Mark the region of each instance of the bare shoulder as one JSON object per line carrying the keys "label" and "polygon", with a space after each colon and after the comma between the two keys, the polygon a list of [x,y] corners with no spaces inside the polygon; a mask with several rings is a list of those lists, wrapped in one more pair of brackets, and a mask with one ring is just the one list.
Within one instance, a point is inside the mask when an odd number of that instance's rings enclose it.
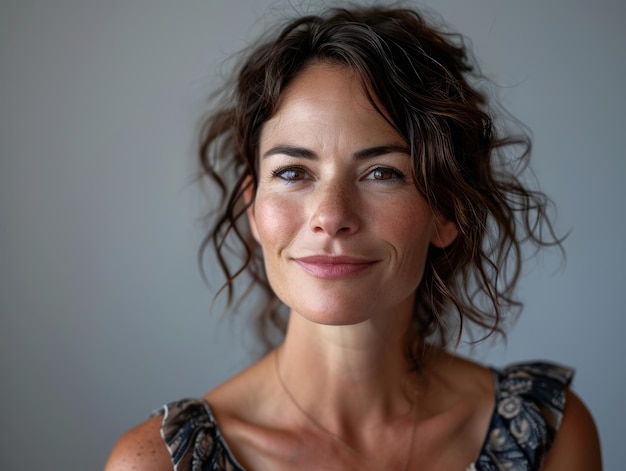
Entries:
{"label": "bare shoulder", "polygon": [[116,443],[105,466],[105,471],[148,471],[172,471],[172,465],[169,454],[160,434],[160,428],[162,421],[162,416],[156,416],[125,432]]}
{"label": "bare shoulder", "polygon": [[478,395],[489,399],[493,399],[494,391],[494,385],[493,372],[488,368],[467,358],[440,349],[433,351],[431,364],[438,377],[443,380],[449,385],[464,395]]}
{"label": "bare shoulder", "polygon": [[276,394],[275,385],[267,379],[273,376],[272,358],[269,354],[257,361],[204,395],[203,399],[209,404],[221,427],[227,416],[236,416],[253,418],[262,413],[264,408]]}
{"label": "bare shoulder", "polygon": [[571,391],[567,389],[566,402],[562,423],[551,449],[547,456],[543,471],[549,471],[566,469],[572,471],[598,471],[602,469],[600,445],[596,425],[590,412],[578,396]]}

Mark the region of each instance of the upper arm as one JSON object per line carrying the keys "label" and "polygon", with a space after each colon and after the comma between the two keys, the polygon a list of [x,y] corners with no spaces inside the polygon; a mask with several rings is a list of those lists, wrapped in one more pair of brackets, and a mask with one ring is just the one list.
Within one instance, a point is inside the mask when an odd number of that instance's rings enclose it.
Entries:
{"label": "upper arm", "polygon": [[602,468],[600,447],[598,433],[593,419],[589,411],[579,398],[572,392],[568,390],[562,423],[551,448],[546,457],[542,471],[555,471],[567,469],[569,471],[600,471]]}
{"label": "upper arm", "polygon": [[163,416],[156,416],[137,426],[123,434],[115,445],[105,466],[105,471],[171,471],[173,468],[168,451],[160,435],[160,428]]}

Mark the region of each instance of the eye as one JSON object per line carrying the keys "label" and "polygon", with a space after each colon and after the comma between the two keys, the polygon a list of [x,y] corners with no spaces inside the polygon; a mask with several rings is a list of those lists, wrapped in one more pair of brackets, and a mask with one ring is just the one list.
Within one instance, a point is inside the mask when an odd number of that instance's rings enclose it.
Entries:
{"label": "eye", "polygon": [[405,174],[399,170],[393,168],[381,167],[377,167],[369,172],[366,177],[366,179],[380,181],[405,180]]}
{"label": "eye", "polygon": [[307,178],[308,174],[303,168],[299,167],[285,167],[283,168],[279,168],[273,171],[272,172],[272,177],[281,179],[287,182],[293,182],[303,180]]}

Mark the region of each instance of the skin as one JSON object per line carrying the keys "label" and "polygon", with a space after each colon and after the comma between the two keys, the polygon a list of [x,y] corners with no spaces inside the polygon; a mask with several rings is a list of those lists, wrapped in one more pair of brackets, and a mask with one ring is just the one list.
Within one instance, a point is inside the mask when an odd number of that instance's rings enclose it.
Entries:
{"label": "skin", "polygon": [[[455,225],[432,212],[410,178],[411,161],[403,140],[372,107],[354,75],[346,68],[316,64],[302,71],[284,92],[275,115],[263,126],[260,142],[259,181],[248,215],[252,232],[263,250],[268,277],[275,293],[292,309],[285,341],[278,349],[206,395],[227,442],[240,463],[248,470],[315,469],[402,469],[408,456],[408,469],[463,470],[476,459],[486,435],[494,405],[493,375],[481,366],[429,346],[419,374],[410,373],[403,346],[416,289],[420,283],[429,245],[445,247],[458,236]],[[574,394],[569,391],[564,421],[544,469],[601,470],[597,433],[589,412]],[[169,457],[159,435],[160,416],[125,433],[112,452],[106,471],[171,469]],[[277,369],[292,399],[278,380]]]}
{"label": "skin", "polygon": [[[306,71],[284,93],[277,112],[264,126],[260,141],[259,181],[254,205],[248,215],[254,235],[262,247],[267,275],[275,294],[296,313],[310,321],[308,325],[322,332],[345,332],[337,329],[323,329],[323,325],[360,326],[373,323],[376,331],[389,326],[404,328],[406,320],[398,322],[396,317],[410,314],[414,293],[421,279],[428,247],[433,242],[441,246],[451,242],[457,234],[454,224],[439,222],[410,178],[412,161],[404,141],[371,106],[356,79],[337,81],[341,73],[336,69],[318,66]],[[329,279],[303,268],[299,261],[306,257],[319,256],[347,256],[372,264],[355,275]],[[327,87],[325,79],[335,81],[339,86]],[[318,265],[311,270],[324,270]]]}

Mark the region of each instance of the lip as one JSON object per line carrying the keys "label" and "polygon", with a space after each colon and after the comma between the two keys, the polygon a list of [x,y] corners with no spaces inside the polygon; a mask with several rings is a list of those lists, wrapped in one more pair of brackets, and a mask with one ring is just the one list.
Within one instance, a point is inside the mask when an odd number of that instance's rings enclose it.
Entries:
{"label": "lip", "polygon": [[292,259],[309,273],[316,277],[324,279],[337,279],[353,277],[363,272],[379,261],[356,257],[339,255],[316,255]]}

